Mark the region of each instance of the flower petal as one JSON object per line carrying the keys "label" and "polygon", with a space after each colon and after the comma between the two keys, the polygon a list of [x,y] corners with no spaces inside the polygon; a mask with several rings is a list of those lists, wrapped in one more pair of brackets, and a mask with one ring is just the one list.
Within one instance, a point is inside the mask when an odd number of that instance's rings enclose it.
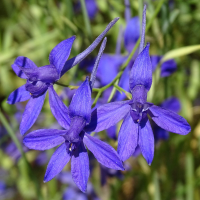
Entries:
{"label": "flower petal", "polygon": [[44,93],[44,94],[36,98],[31,97],[31,98],[27,104],[25,110],[23,114],[22,119],[20,126],[20,133],[23,135],[30,129],[36,120],[42,108],[44,101],[46,93]]}
{"label": "flower petal", "polygon": [[120,170],[124,170],[123,164],[122,163],[115,149],[106,143],[96,138],[89,135],[90,134],[85,133],[83,140],[84,143],[87,147],[94,155],[98,162],[107,167],[113,169]]}
{"label": "flower petal", "polygon": [[115,55],[103,54],[99,63],[99,67],[97,73],[97,77],[100,81],[103,86],[109,83],[114,79],[117,74],[119,68],[125,60],[126,58],[125,56]]}
{"label": "flower petal", "polygon": [[86,192],[88,179],[89,179],[90,170],[89,169],[89,159],[87,151],[82,141],[73,153],[71,163],[71,169],[72,177],[74,181],[79,188],[82,192]]}
{"label": "flower petal", "polygon": [[181,104],[178,98],[174,97],[171,97],[167,99],[161,104],[161,108],[162,107],[166,109],[170,110],[177,113],[181,110]]}
{"label": "flower petal", "polygon": [[81,53],[77,55],[77,56],[70,59],[66,62],[61,72],[61,76],[67,71],[73,67],[74,66],[81,62],[84,58],[90,54],[96,47],[105,36],[106,34],[118,20],[120,18],[116,18],[110,22],[106,28],[94,41],[88,48]]}
{"label": "flower petal", "polygon": [[163,129],[158,126],[153,122],[154,123],[153,126],[152,125],[154,135],[155,141],[156,142],[160,140],[165,140],[169,139],[169,132]]}
{"label": "flower petal", "polygon": [[156,124],[167,131],[179,134],[184,135],[188,134],[191,130],[191,128],[187,121],[182,117],[175,113],[169,110],[153,105],[153,106],[149,108],[149,111],[151,112],[148,112]]}
{"label": "flower petal", "polygon": [[91,119],[92,119],[89,125],[85,127],[85,131],[90,132],[92,131],[97,132],[107,129],[112,126],[113,126],[117,123],[127,114],[130,109],[130,105],[128,104],[132,101],[127,100],[129,101],[124,101],[114,102],[102,105],[103,106],[100,106],[92,112]]}
{"label": "flower petal", "polygon": [[27,79],[27,77],[24,73],[20,68],[20,67],[25,68],[33,68],[31,69],[37,68],[37,67],[34,62],[29,59],[29,58],[21,56],[17,57],[12,65],[12,68],[14,72],[15,72],[18,77],[22,78]]}
{"label": "flower petal", "polygon": [[58,74],[60,75],[61,72],[65,63],[67,60],[70,54],[73,43],[76,38],[77,37],[73,36],[61,42],[53,48],[51,52],[50,53],[49,58],[50,64],[54,65],[57,69]]}
{"label": "flower petal", "polygon": [[130,19],[127,24],[124,34],[124,43],[125,47],[128,52],[131,52],[140,36],[140,22],[139,17],[134,17]]}
{"label": "flower petal", "polygon": [[114,140],[117,140],[117,136],[116,135],[117,131],[117,127],[114,125],[115,126],[111,126],[111,127],[107,129],[107,132],[108,136]]}
{"label": "flower petal", "polygon": [[98,11],[98,9],[97,2],[94,0],[89,0],[85,1],[86,8],[88,15],[90,19],[93,19]]}
{"label": "flower petal", "polygon": [[137,85],[144,85],[144,87],[148,90],[150,89],[152,82],[152,69],[151,62],[149,54],[149,48],[150,44],[148,43],[141,53],[139,54],[134,63],[131,69],[129,79],[130,88],[131,90]]}
{"label": "flower petal", "polygon": [[10,104],[15,104],[16,102],[20,102],[25,101],[29,99],[31,97],[30,92],[27,91],[25,87],[25,85],[23,85],[17,89],[10,94],[7,100],[7,103]]}
{"label": "flower petal", "polygon": [[169,76],[177,70],[177,65],[174,59],[169,59],[171,60],[168,60],[163,63],[162,62],[161,69],[161,77],[165,77]]}
{"label": "flower petal", "polygon": [[148,165],[152,165],[151,164],[153,160],[154,154],[154,137],[150,123],[148,119],[148,117],[146,120],[142,120],[139,127],[139,146],[142,153],[142,154],[146,160],[148,164]]}
{"label": "flower petal", "polygon": [[48,88],[49,85],[44,82],[40,81],[36,81],[32,82],[28,80],[27,79],[27,83],[25,85],[27,91],[29,91],[33,97],[37,97],[44,93]]}
{"label": "flower petal", "polygon": [[59,79],[59,75],[56,68],[52,65],[45,65],[47,66],[43,66],[38,68],[24,68],[20,67],[21,69],[26,75],[30,81],[42,81],[46,83],[53,83]]}
{"label": "flower petal", "polygon": [[151,58],[152,68],[153,73],[155,71],[157,66],[162,58],[162,56],[155,55],[151,55],[150,58]]}
{"label": "flower petal", "polygon": [[118,144],[118,148],[117,150],[120,157],[122,161],[124,161],[126,160],[133,154],[138,143],[138,134],[139,128],[138,123],[135,123],[132,118],[130,114],[130,112],[129,111],[121,126],[119,133]]}
{"label": "flower petal", "polygon": [[64,137],[60,136],[66,134],[66,130],[48,129],[41,129],[32,132],[28,134],[24,137],[23,142],[29,149],[41,150],[45,150],[50,149],[64,142]]}
{"label": "flower petal", "polygon": [[65,166],[69,161],[71,157],[67,152],[65,143],[63,143],[63,144],[59,146],[53,154],[51,158],[47,167],[46,174],[45,172],[44,182],[47,182],[54,178],[56,175],[60,173]]}
{"label": "flower petal", "polygon": [[50,85],[49,90],[49,100],[51,111],[55,118],[56,118],[58,122],[63,128],[68,129],[70,125],[70,121],[69,112],[67,107],[61,100],[55,91],[52,85],[51,87]]}
{"label": "flower petal", "polygon": [[76,91],[69,106],[69,114],[71,118],[78,116],[83,117],[86,121],[88,123],[90,122],[91,110],[91,89],[89,83],[89,78],[87,77],[86,79]]}

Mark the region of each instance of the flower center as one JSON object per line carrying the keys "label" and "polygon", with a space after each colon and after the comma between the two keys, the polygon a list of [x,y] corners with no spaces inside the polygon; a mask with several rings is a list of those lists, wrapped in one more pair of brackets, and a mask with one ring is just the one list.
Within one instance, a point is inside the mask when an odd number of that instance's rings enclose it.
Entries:
{"label": "flower center", "polygon": [[148,103],[142,104],[138,102],[135,103],[134,102],[131,106],[132,109],[131,109],[130,113],[132,118],[135,122],[140,123],[142,119],[143,119],[147,116],[147,112],[148,108],[152,105]]}

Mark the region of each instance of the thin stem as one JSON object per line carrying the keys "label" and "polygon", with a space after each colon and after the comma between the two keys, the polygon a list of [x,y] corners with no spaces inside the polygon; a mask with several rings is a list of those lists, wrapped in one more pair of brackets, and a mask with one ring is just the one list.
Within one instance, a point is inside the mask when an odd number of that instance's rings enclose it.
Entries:
{"label": "thin stem", "polygon": [[[124,70],[128,65],[132,58],[140,43],[140,38],[139,38],[132,51],[127,59],[123,65],[122,65],[120,70],[114,79],[108,84],[101,88],[93,88],[93,91],[97,91],[98,93],[93,103],[93,107],[95,105],[102,93],[104,91],[110,87],[115,84],[115,83],[122,75]],[[155,13],[153,14],[146,27],[146,32],[148,31],[151,26],[153,22],[153,21],[159,12],[165,0],[160,0],[156,8]],[[62,84],[58,84],[58,82],[54,83],[65,87],[69,87],[71,89],[73,87],[77,87],[75,86],[66,85]]]}
{"label": "thin stem", "polygon": [[85,2],[85,0],[80,0],[83,14],[84,20],[84,21],[86,28],[88,34],[91,39],[92,37],[92,33],[91,28],[90,21],[86,7]]}
{"label": "thin stem", "polygon": [[117,40],[116,48],[115,53],[116,55],[120,55],[121,51],[121,46],[123,35],[123,28],[121,24],[119,27],[119,32]]}
{"label": "thin stem", "polygon": [[40,191],[40,187],[38,181],[38,180],[34,175],[30,165],[23,150],[23,148],[21,144],[16,136],[14,132],[11,128],[5,117],[2,113],[1,111],[0,114],[0,120],[2,124],[3,124],[12,140],[15,144],[20,152],[22,156],[22,158],[25,164],[27,172],[26,172],[29,176],[31,180],[33,180],[37,194],[37,196],[39,200],[42,199],[41,193]]}
{"label": "thin stem", "polygon": [[102,93],[102,91],[100,90],[97,95],[92,105],[93,106],[95,106],[97,102],[97,101],[101,95]]}
{"label": "thin stem", "polygon": [[122,90],[130,100],[131,96],[132,98],[132,94],[128,92],[122,88],[118,85],[114,84],[114,86],[117,90],[121,92]]}
{"label": "thin stem", "polygon": [[70,85],[63,84],[59,82],[55,82],[54,84],[65,87],[69,87]]}
{"label": "thin stem", "polygon": [[[135,52],[138,47],[140,42],[140,37],[137,42],[129,56],[123,65],[122,65],[120,70],[116,76],[110,83],[105,86],[101,88],[100,88],[99,92],[96,97],[94,102],[93,105],[95,105],[102,92],[104,91],[111,86],[115,84],[116,80],[120,79],[120,78],[122,75],[124,70],[128,65],[132,58]],[[152,24],[155,17],[156,17],[160,10],[165,0],[161,0],[158,4],[156,8],[155,12],[148,23],[146,27],[146,32],[148,31],[151,26],[151,24]]]}
{"label": "thin stem", "polygon": [[27,160],[24,152],[22,146],[19,141],[12,129],[11,130],[10,126],[5,117],[2,113],[1,111],[0,114],[0,119],[2,123],[6,129],[9,135],[17,147],[21,154],[24,160],[26,160],[27,163]]}
{"label": "thin stem", "polygon": [[[73,90],[74,89],[78,89],[79,87],[80,86],[76,86],[63,84],[59,82],[55,82],[54,84],[64,87],[67,87]],[[96,91],[98,91],[96,92],[100,91],[100,88],[94,88],[91,90]]]}

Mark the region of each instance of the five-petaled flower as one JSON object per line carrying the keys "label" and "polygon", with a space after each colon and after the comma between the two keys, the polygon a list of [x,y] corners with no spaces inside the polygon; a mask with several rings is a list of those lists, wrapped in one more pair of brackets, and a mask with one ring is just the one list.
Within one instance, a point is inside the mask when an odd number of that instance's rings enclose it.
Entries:
{"label": "five-petaled flower", "polygon": [[[44,180],[45,182],[49,181],[57,175],[69,161],[71,158],[71,167],[72,177],[74,181],[81,191],[86,192],[87,183],[89,176],[89,161],[87,151],[85,145],[92,152],[98,161],[98,162],[107,167],[118,170],[124,170],[123,165],[116,151],[112,147],[98,139],[87,134],[84,129],[86,125],[90,123],[91,117],[91,89],[95,80],[96,71],[94,70],[91,77],[90,82],[88,76],[86,79],[77,90],[73,97],[68,109],[65,105],[59,98],[51,85],[49,88],[54,95],[50,96],[50,99],[56,104],[56,108],[55,112],[59,112],[57,119],[60,124],[65,128],[65,130],[47,129],[43,129],[34,131],[29,134],[25,137],[23,141],[26,146],[31,149],[40,150],[44,150],[52,148],[58,145],[60,145],[57,149],[52,156],[47,168]],[[104,46],[100,51],[100,55],[101,54],[105,46],[106,39],[104,42]],[[98,60],[101,57],[97,56]]]}
{"label": "five-petaled flower", "polygon": [[145,28],[146,18],[146,7],[145,5],[143,15],[143,28],[139,52],[140,52],[133,65],[130,72],[129,80],[129,84],[132,95],[132,99],[127,101],[123,101],[115,102],[103,105],[94,110],[92,114],[92,119],[89,125],[84,130],[98,132],[107,129],[112,126],[119,122],[121,119],[125,118],[123,122],[119,132],[118,145],[118,152],[120,157],[123,162],[130,157],[134,152],[137,146],[139,146],[144,157],[149,165],[151,164],[153,159],[154,153],[154,138],[150,123],[147,114],[148,114],[157,125],[166,130],[172,132],[183,135],[185,135],[190,132],[191,129],[190,126],[185,119],[174,112],[157,106],[151,103],[147,102],[147,92],[150,90],[152,82],[152,67],[150,58],[149,53],[149,42],[143,50],[144,42]]}
{"label": "five-petaled flower", "polygon": [[[76,37],[74,36],[61,42],[52,49],[49,56],[50,65],[46,65],[38,68],[33,61],[25,57],[21,56],[16,58],[12,67],[17,76],[27,80],[26,84],[21,86],[10,94],[7,101],[9,104],[13,104],[30,99],[25,109],[20,126],[20,133],[23,135],[30,129],[36,120],[42,108],[47,90],[51,87],[50,96],[52,96],[55,92],[52,86],[55,82],[59,80],[64,73],[83,60],[88,54],[92,52],[110,29],[116,22],[120,18],[116,18],[110,22],[106,28],[94,41],[87,49],[75,57],[72,58],[67,61],[71,51],[72,45]],[[57,120],[57,112],[54,104],[50,100],[50,107],[52,112]],[[63,123],[60,124],[62,127]],[[62,117],[65,118],[65,116]]]}

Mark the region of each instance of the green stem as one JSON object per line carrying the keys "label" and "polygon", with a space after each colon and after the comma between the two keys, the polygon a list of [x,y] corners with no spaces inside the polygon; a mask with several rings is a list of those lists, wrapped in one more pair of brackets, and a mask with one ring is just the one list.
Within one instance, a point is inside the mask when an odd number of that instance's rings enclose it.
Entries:
{"label": "green stem", "polygon": [[35,185],[36,190],[38,199],[41,200],[42,198],[40,190],[40,187],[38,181],[34,175],[30,165],[23,150],[23,148],[21,144],[16,136],[16,135],[12,129],[11,128],[7,120],[3,114],[2,115],[2,110],[0,113],[0,120],[2,124],[3,124],[12,140],[15,144],[20,152],[22,156],[22,158],[25,164],[27,173],[30,178],[31,181],[32,179]]}
{"label": "green stem", "polygon": [[[115,84],[115,83],[122,75],[124,70],[128,65],[132,58],[138,47],[140,42],[140,38],[139,38],[132,51],[127,59],[123,65],[122,65],[120,70],[114,79],[108,84],[101,88],[94,88],[93,91],[98,91],[98,93],[93,103],[93,107],[95,105],[98,99],[101,95],[103,91],[104,91],[110,87]],[[146,29],[146,34],[147,32],[151,26],[153,22],[153,21],[159,12],[165,0],[160,0],[158,4],[154,13],[151,18],[147,24]],[[66,87],[71,87],[68,85],[61,84],[57,82],[54,84],[56,84]],[[84,0],[82,0],[80,1],[84,3]]]}
{"label": "green stem", "polygon": [[93,106],[95,106],[97,102],[97,101],[101,95],[102,93],[103,92],[99,91],[92,105]]}
{"label": "green stem", "polygon": [[54,84],[65,87],[69,87],[69,85],[63,84],[59,82],[55,82]]}
{"label": "green stem", "polygon": [[[55,82],[54,84],[61,86],[70,88],[71,89],[78,89],[79,87],[80,86],[76,86],[63,84],[59,82]],[[94,88],[91,90],[98,92],[100,89],[101,88]]]}
{"label": "green stem", "polygon": [[[139,38],[132,51],[127,59],[123,65],[122,65],[120,70],[115,78],[110,83],[105,86],[101,88],[100,89],[99,93],[98,94],[100,93],[100,95],[97,95],[93,104],[97,104],[96,103],[98,99],[97,97],[99,96],[100,98],[101,93],[111,86],[115,84],[115,83],[122,75],[124,70],[128,65],[132,58],[135,52],[138,47],[140,42],[140,38]],[[160,10],[165,0],[161,0],[158,4],[156,8],[155,12],[147,24],[146,28],[146,32],[148,31],[152,24],[155,17],[156,17]]]}
{"label": "green stem", "polygon": [[121,92],[122,91],[127,95],[128,95],[129,98],[132,97],[132,94],[128,92],[122,88],[118,85],[114,84],[114,86],[117,90]]}
{"label": "green stem", "polygon": [[88,14],[85,3],[85,0],[80,0],[83,14],[84,20],[84,21],[86,28],[88,34],[91,39],[92,37],[92,33],[90,24],[90,20]]}
{"label": "green stem", "polygon": [[17,147],[21,154],[24,160],[27,162],[27,160],[25,154],[21,145],[15,134],[11,128],[10,127],[10,126],[5,117],[2,113],[1,111],[0,114],[0,119],[2,123],[6,129],[9,135]]}

